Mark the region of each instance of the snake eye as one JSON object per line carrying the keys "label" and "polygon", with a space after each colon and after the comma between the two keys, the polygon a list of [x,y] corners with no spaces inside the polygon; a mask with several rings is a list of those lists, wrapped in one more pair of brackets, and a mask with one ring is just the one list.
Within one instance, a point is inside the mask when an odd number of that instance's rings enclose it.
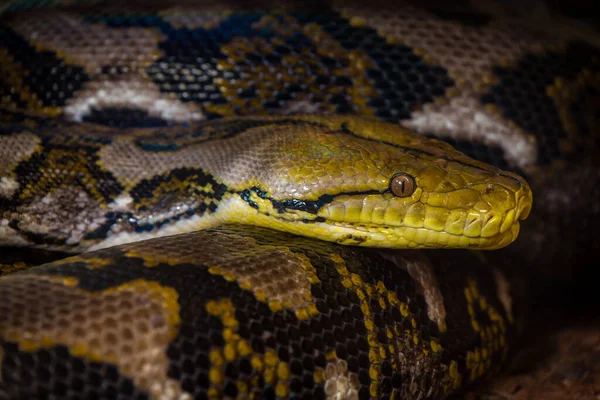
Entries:
{"label": "snake eye", "polygon": [[411,176],[404,173],[400,173],[393,176],[390,182],[390,189],[395,196],[401,197],[405,197],[410,196],[414,192],[416,188],[416,184],[415,179]]}

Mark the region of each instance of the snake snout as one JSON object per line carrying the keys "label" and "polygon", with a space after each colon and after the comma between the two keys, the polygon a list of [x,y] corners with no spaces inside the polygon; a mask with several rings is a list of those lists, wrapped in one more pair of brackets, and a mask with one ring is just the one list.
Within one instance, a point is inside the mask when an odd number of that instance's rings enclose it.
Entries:
{"label": "snake snout", "polygon": [[[526,219],[530,212],[532,203],[532,194],[528,183],[521,177],[512,173],[491,168],[487,171],[471,171],[468,176],[470,180],[463,191],[457,189],[456,194],[461,194],[464,202],[450,202],[446,205],[458,208],[465,207],[466,217],[463,225],[459,218],[454,225],[445,227],[447,232],[457,234],[476,242],[476,247],[480,249],[491,249],[503,247],[511,243],[517,238],[520,227],[520,220]],[[470,201],[466,201],[467,197],[461,192],[470,193]]]}
{"label": "snake snout", "polygon": [[516,176],[512,178],[519,184],[519,187],[515,194],[516,204],[515,211],[516,209],[515,221],[521,220],[525,220],[530,214],[533,202],[533,198],[531,189],[529,185],[522,177]]}
{"label": "snake snout", "polygon": [[[493,218],[490,219],[489,226],[495,226],[495,229],[489,229],[488,232],[495,231],[496,235],[504,235],[518,230],[519,225],[519,221],[526,219],[531,211],[532,203],[532,193],[530,187],[524,179],[519,177],[517,178],[510,176],[503,176],[499,183],[499,190],[507,195],[505,201],[500,201],[494,202],[502,216],[496,220]],[[506,185],[507,179],[511,181],[511,185]],[[516,234],[511,241],[516,240]],[[485,228],[481,231],[484,232]]]}
{"label": "snake snout", "polygon": [[532,196],[532,192],[529,186],[526,183],[522,186],[522,190],[517,193],[516,198],[515,216],[513,224],[517,224],[521,221],[527,219],[531,211],[533,203]]}

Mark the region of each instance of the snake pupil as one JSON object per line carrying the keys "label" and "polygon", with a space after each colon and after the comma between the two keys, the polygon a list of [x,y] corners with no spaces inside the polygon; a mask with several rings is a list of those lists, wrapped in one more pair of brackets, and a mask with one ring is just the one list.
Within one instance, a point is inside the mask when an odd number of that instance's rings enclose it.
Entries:
{"label": "snake pupil", "polygon": [[410,196],[414,192],[416,188],[416,184],[415,179],[411,176],[404,173],[400,173],[393,176],[390,183],[390,189],[395,196],[401,197],[405,197]]}

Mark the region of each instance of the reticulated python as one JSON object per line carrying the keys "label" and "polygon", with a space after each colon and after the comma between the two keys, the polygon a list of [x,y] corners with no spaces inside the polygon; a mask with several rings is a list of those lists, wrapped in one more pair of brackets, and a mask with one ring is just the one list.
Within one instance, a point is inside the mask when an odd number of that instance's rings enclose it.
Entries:
{"label": "reticulated python", "polygon": [[[265,11],[259,7],[203,6],[126,6],[98,3],[39,9],[17,2],[1,15],[0,236],[4,276],[0,280],[0,398],[441,398],[464,389],[501,365],[526,315],[526,302],[514,287],[523,270],[550,268],[594,248],[588,230],[599,217],[594,198],[600,179],[596,166],[599,57],[594,47],[554,33],[546,34],[477,14],[416,8],[333,4],[330,8]],[[15,273],[31,255],[24,247],[67,252],[94,251]],[[519,222],[531,213],[517,242],[501,250],[469,253],[463,250],[413,250],[409,248],[502,248],[517,238]],[[400,127],[444,138],[479,162],[456,151],[451,146]],[[368,119],[325,114],[367,114]],[[246,113],[254,117],[215,119]]]}

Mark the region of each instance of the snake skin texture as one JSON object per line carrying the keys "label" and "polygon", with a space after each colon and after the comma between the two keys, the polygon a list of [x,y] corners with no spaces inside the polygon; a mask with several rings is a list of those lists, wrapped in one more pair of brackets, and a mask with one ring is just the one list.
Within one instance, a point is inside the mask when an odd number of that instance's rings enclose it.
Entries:
{"label": "snake skin texture", "polygon": [[[358,398],[437,399],[460,393],[503,365],[516,338],[526,331],[532,299],[554,282],[573,282],[588,266],[588,257],[598,252],[594,228],[600,221],[599,117],[600,113],[600,53],[595,46],[554,29],[544,31],[522,22],[463,10],[371,2],[334,1],[314,7],[279,3],[163,2],[159,5],[105,1],[39,2],[18,1],[3,7],[0,16],[0,210],[16,213],[14,198],[26,176],[30,198],[37,198],[37,216],[0,221],[0,239],[13,245],[42,247],[40,255],[27,247],[0,248],[0,399],[104,398],[109,399],[298,398],[354,399]],[[85,253],[32,268],[49,248],[80,251],[67,243],[88,236],[90,201],[128,203],[110,168],[91,151],[110,141],[151,134],[153,140],[140,140],[134,145],[158,156],[147,167],[146,189],[128,195],[140,201],[145,220],[173,222],[175,195],[192,195],[189,206],[206,214],[217,205],[218,182],[208,182],[200,171],[181,175],[185,160],[166,165],[162,157],[192,148],[192,142],[240,131],[222,128],[230,121],[249,121],[276,115],[295,120],[297,114],[355,114],[383,120],[445,141],[472,158],[526,177],[535,201],[517,241],[505,248],[484,253],[455,250],[387,250],[337,245],[258,227],[226,226],[127,244],[121,242],[150,238],[135,220],[128,237],[105,244],[118,246]],[[140,156],[127,151],[121,159],[140,168]],[[245,198],[262,208],[262,191],[252,191]],[[51,158],[38,139],[45,135],[55,146]],[[170,187],[162,172],[169,172],[180,181]],[[197,126],[217,127],[214,132],[198,132]],[[62,191],[48,184],[64,178]],[[60,225],[59,236],[43,229]],[[16,226],[36,227],[22,235]],[[123,224],[130,215],[115,213]],[[219,119],[250,115],[250,119]],[[97,225],[92,232],[108,234]]]}
{"label": "snake skin texture", "polygon": [[[388,396],[441,398],[499,366],[515,331],[507,283],[499,271],[481,267],[478,257],[462,252],[450,259],[441,251],[427,254],[412,250],[390,252],[336,245],[263,229],[234,226],[136,243],[97,251],[4,277],[0,282],[1,312],[4,327],[2,394],[11,398],[36,398],[51,395],[67,398],[219,398],[224,397],[289,398],[350,398]],[[445,304],[461,305],[446,310]]]}

